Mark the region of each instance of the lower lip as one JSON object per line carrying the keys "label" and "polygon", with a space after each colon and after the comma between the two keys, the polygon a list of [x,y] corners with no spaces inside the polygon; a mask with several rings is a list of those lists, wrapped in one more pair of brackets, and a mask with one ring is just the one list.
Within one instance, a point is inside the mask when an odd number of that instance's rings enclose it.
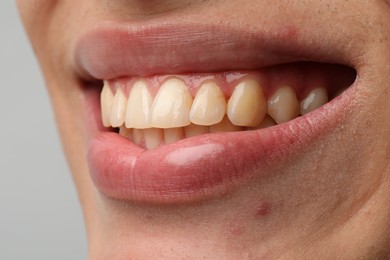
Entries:
{"label": "lower lip", "polygon": [[[89,123],[89,148],[87,157],[91,176],[98,190],[105,195],[115,199],[137,201],[149,203],[183,203],[206,199],[226,194],[253,178],[263,178],[273,167],[282,165],[288,158],[300,153],[316,139],[330,131],[345,118],[352,95],[354,87],[352,86],[335,99],[313,112],[283,124],[261,130],[227,133],[217,133],[189,138],[149,151],[139,147],[120,135],[106,130],[94,123]],[[88,95],[87,105],[94,113],[88,117],[99,121],[100,110],[96,95]]]}

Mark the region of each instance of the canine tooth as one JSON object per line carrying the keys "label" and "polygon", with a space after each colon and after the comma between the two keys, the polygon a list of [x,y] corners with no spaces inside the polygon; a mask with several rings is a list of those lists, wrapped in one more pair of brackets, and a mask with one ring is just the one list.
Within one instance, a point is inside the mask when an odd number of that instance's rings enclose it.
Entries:
{"label": "canine tooth", "polygon": [[209,132],[211,133],[222,132],[230,132],[239,131],[243,130],[243,127],[237,126],[231,123],[228,117],[226,115],[221,122],[215,125],[210,126],[209,128]]}
{"label": "canine tooth", "polygon": [[172,128],[164,129],[164,143],[166,144],[170,144],[180,140],[184,138],[184,128],[182,127],[178,128]]}
{"label": "canine tooth", "polygon": [[126,106],[127,100],[124,94],[122,89],[118,88],[114,97],[114,98],[111,109],[110,118],[110,122],[112,127],[117,127],[121,126],[124,122],[125,118]]}
{"label": "canine tooth", "polygon": [[311,91],[310,92],[305,99],[301,101],[300,108],[302,116],[303,115],[312,111],[320,107],[328,102],[328,96],[327,91],[325,88],[319,87],[320,88],[316,88]]}
{"label": "canine tooth", "polygon": [[183,127],[190,124],[189,115],[192,103],[192,98],[187,88],[186,84],[182,81],[176,78],[172,78],[164,82],[159,91],[153,102],[150,114],[150,123],[152,127],[163,128]]}
{"label": "canine tooth", "polygon": [[130,141],[132,138],[132,129],[127,128],[123,126],[121,126],[119,130],[119,134],[129,139]]}
{"label": "canine tooth", "polygon": [[241,126],[256,126],[260,124],[266,113],[267,108],[266,105],[266,100],[263,91],[261,87],[257,81],[251,79],[247,79],[239,83],[235,88],[232,95],[229,100],[227,107],[227,114],[230,120],[234,125]]}
{"label": "canine tooth", "polygon": [[268,114],[279,124],[286,122],[293,119],[299,115],[299,106],[298,101],[296,95],[294,91],[291,87],[285,86],[278,89],[268,101]]}
{"label": "canine tooth", "polygon": [[111,126],[110,121],[110,114],[111,108],[114,98],[114,96],[111,90],[107,81],[105,81],[104,84],[101,94],[101,98],[100,96],[101,102],[101,107],[102,121],[104,126],[107,127]]}
{"label": "canine tooth", "polygon": [[132,88],[130,92],[127,104],[127,107],[125,123],[127,128],[133,128],[144,129],[150,127],[149,118],[149,114],[150,110],[153,100],[145,82],[140,80],[135,83]]}
{"label": "canine tooth", "polygon": [[163,130],[158,128],[149,128],[143,130],[144,136],[145,145],[146,149],[151,150],[156,148],[162,143],[164,139],[163,134]]}
{"label": "canine tooth", "polygon": [[191,125],[185,127],[184,129],[185,133],[185,137],[187,138],[200,135],[209,133],[209,127],[207,126],[202,126],[193,124],[189,124]]}
{"label": "canine tooth", "polygon": [[140,129],[133,129],[132,133],[132,137],[133,143],[137,144],[138,145],[142,145],[144,140],[144,130]]}
{"label": "canine tooth", "polygon": [[219,123],[223,118],[226,112],[226,101],[224,95],[216,84],[212,82],[209,82],[202,85],[198,91],[195,98],[191,108],[190,115],[190,121],[195,124],[199,125],[203,125],[207,126]]}

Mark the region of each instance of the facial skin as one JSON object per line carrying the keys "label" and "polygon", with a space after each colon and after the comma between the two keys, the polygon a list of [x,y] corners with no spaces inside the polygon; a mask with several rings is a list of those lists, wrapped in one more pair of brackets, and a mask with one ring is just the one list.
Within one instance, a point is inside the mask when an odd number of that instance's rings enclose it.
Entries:
{"label": "facial skin", "polygon": [[[198,259],[202,258],[223,259],[385,259],[390,255],[390,107],[387,102],[390,98],[390,2],[385,0],[369,1],[317,1],[258,1],[254,0],[230,1],[158,1],[119,0],[115,1],[36,0],[32,1],[17,1],[22,19],[44,75],[55,113],[64,148],[82,204],[88,236],[90,259]],[[92,181],[86,157],[91,136],[87,120],[93,121],[86,110],[86,82],[92,78],[81,72],[75,64],[75,49],[82,36],[102,21],[107,20],[123,23],[147,25],[167,22],[180,24],[205,23],[242,30],[250,29],[271,34],[281,27],[294,28],[302,35],[309,32],[320,38],[324,36],[323,45],[333,46],[340,63],[355,69],[357,74],[356,81],[345,97],[346,107],[331,127],[314,138],[309,145],[300,147],[284,160],[226,192],[192,201],[176,203],[154,202],[132,199],[116,199],[98,191]],[[225,69],[238,69],[229,63]]]}

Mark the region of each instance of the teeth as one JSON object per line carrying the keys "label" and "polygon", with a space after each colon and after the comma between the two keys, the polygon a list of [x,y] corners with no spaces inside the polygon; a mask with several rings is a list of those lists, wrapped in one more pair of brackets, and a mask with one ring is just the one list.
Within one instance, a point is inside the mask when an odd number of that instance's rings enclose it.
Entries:
{"label": "teeth", "polygon": [[145,147],[149,150],[151,150],[157,148],[163,141],[164,140],[163,131],[162,129],[154,128],[150,128],[142,130],[144,134]]}
{"label": "teeth", "polygon": [[129,129],[123,126],[121,128],[120,126],[119,133],[119,134],[131,140],[132,138],[132,129]]}
{"label": "teeth", "polygon": [[154,149],[163,144],[170,144],[185,138],[211,133],[262,129],[289,121],[298,116],[311,112],[328,102],[327,89],[319,87],[310,91],[306,97],[299,104],[295,91],[290,86],[284,86],[278,89],[267,101],[262,88],[258,81],[246,78],[236,86],[228,102],[218,85],[214,82],[209,81],[202,84],[193,100],[185,82],[176,77],[167,80],[162,84],[154,100],[150,92],[146,80],[140,79],[134,83],[127,98],[125,89],[116,86],[116,93],[112,91],[106,80],[100,95],[102,120],[104,126],[119,127],[119,134],[131,140],[136,144],[149,150]]}
{"label": "teeth", "polygon": [[226,115],[221,122],[215,125],[213,125],[209,127],[209,131],[210,133],[225,132],[230,132],[239,131],[243,130],[243,127],[237,126],[232,124]]}
{"label": "teeth", "polygon": [[190,124],[190,125],[185,127],[184,130],[185,130],[185,134],[186,138],[192,137],[200,135],[209,133],[209,127],[205,126],[196,125],[194,124]]}
{"label": "teeth", "polygon": [[137,81],[133,86],[129,95],[127,105],[126,118],[125,123],[127,128],[133,128],[144,129],[150,127],[149,118],[149,112],[152,105],[153,100],[151,95],[145,82],[143,81]]}
{"label": "teeth", "polygon": [[189,115],[192,103],[192,98],[187,88],[186,84],[182,81],[176,78],[172,78],[164,82],[154,100],[151,110],[150,119],[150,123],[152,127],[163,128],[183,127],[190,124]]}
{"label": "teeth", "polygon": [[256,126],[260,124],[266,113],[266,100],[264,96],[263,91],[261,87],[257,81],[248,79],[243,81],[236,86],[230,99],[228,103],[227,110],[227,114],[230,120],[234,125],[241,126]]}
{"label": "teeth", "polygon": [[180,140],[184,138],[184,128],[180,127],[181,128],[172,128],[164,129],[164,143],[166,144],[170,144]]}
{"label": "teeth", "polygon": [[111,90],[107,81],[105,81],[104,84],[103,89],[101,93],[101,111],[103,124],[105,127],[109,127],[111,126],[110,121],[110,114],[111,108],[114,98],[114,96]]}
{"label": "teeth", "polygon": [[135,144],[142,146],[144,141],[144,133],[143,131],[145,130],[139,129],[133,129],[132,134],[132,139]]}
{"label": "teeth", "polygon": [[279,124],[286,122],[293,119],[298,116],[299,112],[299,106],[298,101],[296,95],[294,91],[291,87],[285,86],[278,89],[274,94],[268,101],[268,114]]}
{"label": "teeth", "polygon": [[125,119],[126,106],[127,100],[124,94],[122,89],[119,88],[116,92],[112,105],[111,109],[110,118],[110,122],[112,127],[118,127],[122,125],[124,123]]}
{"label": "teeth", "polygon": [[301,114],[303,115],[312,111],[320,107],[328,102],[328,97],[327,90],[324,88],[316,88],[311,91],[304,100],[301,101],[300,110],[301,108]]}
{"label": "teeth", "polygon": [[202,85],[198,91],[191,108],[190,115],[190,121],[195,124],[207,126],[215,124],[221,122],[226,112],[226,102],[225,97],[218,86],[215,83],[209,82]]}
{"label": "teeth", "polygon": [[254,127],[250,127],[249,130],[254,130],[261,129],[277,125],[277,123],[268,115],[266,115],[263,120],[258,126]]}

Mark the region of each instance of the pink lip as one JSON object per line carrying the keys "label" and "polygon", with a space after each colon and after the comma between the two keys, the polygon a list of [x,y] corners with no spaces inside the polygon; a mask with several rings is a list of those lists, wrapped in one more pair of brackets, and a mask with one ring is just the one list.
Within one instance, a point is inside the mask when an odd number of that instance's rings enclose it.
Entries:
{"label": "pink lip", "polygon": [[[210,134],[187,139],[149,151],[142,149],[116,133],[110,132],[102,128],[100,121],[100,110],[96,95],[87,95],[87,106],[93,111],[92,116],[99,124],[89,123],[90,138],[88,157],[91,177],[99,191],[108,196],[117,199],[140,201],[152,203],[181,203],[223,194],[252,178],[260,178],[276,166],[282,165],[284,161],[297,156],[317,138],[333,129],[345,116],[354,87],[351,87],[341,95],[316,111],[281,125],[261,130],[231,133]],[[107,23],[87,33],[78,43],[75,50],[75,65],[80,75],[102,79],[107,79],[130,75],[145,75],[189,71],[213,71],[223,69],[236,59],[240,49],[244,48],[244,56],[230,70],[236,67],[253,68],[294,60],[300,57],[313,57],[321,51],[309,49],[305,54],[297,52],[302,46],[281,43],[285,37],[293,37],[298,32],[289,30],[281,33],[275,38],[267,38],[264,34],[244,44],[242,39],[236,36],[248,35],[244,32],[224,31],[218,34],[213,27],[171,27],[173,26],[131,28]],[[216,41],[226,42],[227,37],[233,43],[222,48],[215,54],[216,44],[205,44],[201,49],[198,45],[208,35]],[[195,49],[196,58],[191,60],[187,53]],[[185,32],[185,42],[175,41]],[[160,54],[169,51],[173,54],[169,57]],[[328,55],[323,61],[337,59]]]}

